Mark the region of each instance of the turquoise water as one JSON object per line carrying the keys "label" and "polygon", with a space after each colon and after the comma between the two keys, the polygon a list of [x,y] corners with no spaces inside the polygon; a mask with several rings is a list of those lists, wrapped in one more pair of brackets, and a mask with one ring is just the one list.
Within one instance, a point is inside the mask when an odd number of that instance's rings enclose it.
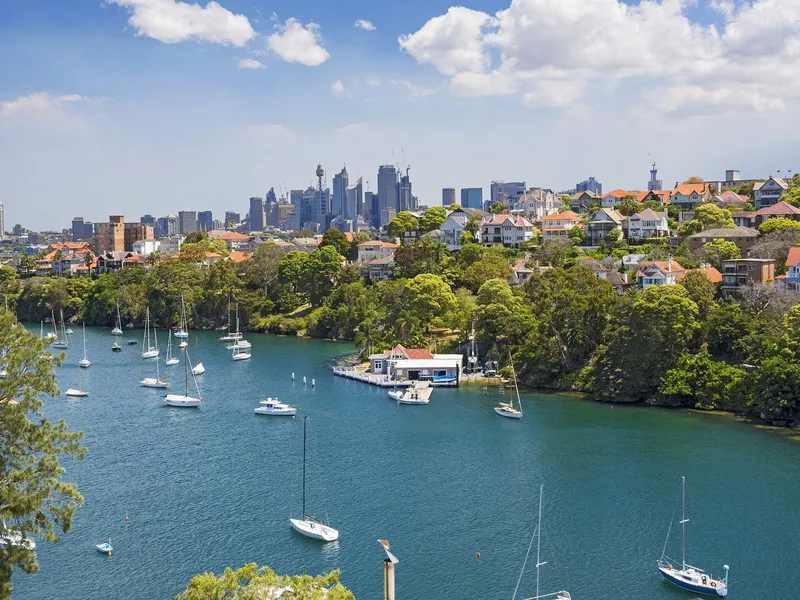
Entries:
{"label": "turquoise water", "polygon": [[[721,575],[724,562],[731,566],[729,599],[793,599],[800,584],[797,502],[800,497],[800,445],[723,417],[651,409],[609,406],[554,395],[523,394],[525,417],[519,422],[495,416],[496,390],[485,396],[480,387],[436,390],[429,406],[396,406],[382,389],[332,376],[329,365],[352,347],[323,341],[251,335],[254,359],[234,364],[215,334],[199,332],[200,356],[208,372],[198,380],[206,403],[200,410],[161,407],[159,391],[139,388],[140,378],[154,375],[154,362],[141,360],[139,346],[112,353],[108,330],[87,331],[92,367],[84,373],[88,399],[57,398],[47,403],[47,415],[65,418],[72,429],[85,431],[88,454],[81,464],[68,463],[68,480],[77,481],[87,501],[60,544],[39,544],[40,573],[14,576],[14,598],[64,600],[173,598],[195,573],[253,562],[269,565],[280,573],[317,573],[340,567],[343,581],[361,600],[382,598],[382,550],[375,540],[387,537],[399,559],[396,594],[402,599],[510,599],[536,522],[539,484],[545,484],[542,591],[569,590],[575,600],[664,599],[693,597],[663,583],[655,568],[683,475],[687,476],[689,562]],[[288,528],[288,517],[301,514],[302,419],[254,416],[253,409],[267,394],[301,406],[301,415],[310,415],[308,510],[340,529],[341,540],[327,546],[299,536]],[[62,389],[78,384],[79,329],[64,364],[57,372]],[[534,596],[534,568],[527,569],[518,598]],[[115,550],[111,558],[98,554],[93,546],[111,537]],[[169,368],[182,381],[183,365]]]}

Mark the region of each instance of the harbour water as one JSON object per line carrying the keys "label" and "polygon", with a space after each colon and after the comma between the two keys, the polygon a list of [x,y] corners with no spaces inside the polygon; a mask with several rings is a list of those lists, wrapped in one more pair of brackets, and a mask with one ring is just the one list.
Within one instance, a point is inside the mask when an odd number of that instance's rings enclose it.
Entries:
{"label": "harbour water", "polygon": [[[14,576],[14,598],[36,600],[167,599],[182,591],[193,574],[251,562],[268,565],[280,573],[318,573],[340,567],[343,581],[361,600],[382,598],[382,551],[376,539],[388,538],[397,557],[397,598],[404,600],[471,600],[510,599],[535,525],[539,484],[545,484],[541,591],[569,590],[575,600],[665,599],[694,597],[663,583],[655,567],[684,474],[687,478],[687,559],[719,576],[725,563],[731,565],[729,599],[794,599],[800,586],[797,502],[800,497],[800,445],[729,418],[688,412],[601,405],[565,396],[523,393],[523,420],[501,419],[491,410],[500,397],[493,386],[486,395],[480,386],[436,390],[428,406],[397,406],[384,389],[333,376],[329,367],[352,346],[315,340],[251,335],[253,359],[234,363],[215,333],[196,333],[206,374],[198,378],[205,403],[199,410],[162,407],[159,391],[139,388],[138,380],[155,374],[154,362],[140,358],[141,345],[111,353],[112,337],[106,329],[87,329],[91,367],[83,375],[88,398],[48,400],[46,416],[65,419],[72,430],[84,430],[88,452],[83,463],[67,462],[67,480],[77,482],[86,500],[69,533],[57,544],[39,543],[40,573]],[[326,546],[290,531],[287,518],[301,514],[302,417],[309,414],[308,511],[341,530],[340,541]],[[253,410],[266,395],[300,406],[298,419],[255,416]],[[80,329],[57,376],[62,390],[78,384]],[[517,598],[534,596],[535,582],[531,559]],[[183,364],[169,368],[174,391],[183,391]],[[99,555],[94,545],[112,538],[114,556]],[[141,332],[126,332],[124,339],[141,338]]]}

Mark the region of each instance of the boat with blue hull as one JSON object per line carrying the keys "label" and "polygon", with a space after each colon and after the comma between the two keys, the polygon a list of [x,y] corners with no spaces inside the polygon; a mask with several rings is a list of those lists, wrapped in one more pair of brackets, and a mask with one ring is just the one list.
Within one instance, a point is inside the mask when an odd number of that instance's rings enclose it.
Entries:
{"label": "boat with blue hull", "polygon": [[666,553],[674,517],[674,512],[662,553],[657,563],[659,571],[666,580],[680,588],[694,593],[720,597],[726,597],[728,589],[728,577],[729,565],[724,565],[725,574],[724,578],[716,578],[697,567],[692,566],[686,562],[685,543],[685,532],[687,520],[685,514],[685,477],[682,478],[680,502],[681,500],[682,510],[680,523],[682,528],[681,562],[668,558]]}

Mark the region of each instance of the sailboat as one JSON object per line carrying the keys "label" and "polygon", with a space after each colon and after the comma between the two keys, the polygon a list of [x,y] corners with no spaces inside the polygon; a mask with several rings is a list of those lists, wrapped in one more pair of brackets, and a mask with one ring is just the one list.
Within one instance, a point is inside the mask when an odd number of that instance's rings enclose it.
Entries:
{"label": "sailboat", "polygon": [[[156,367],[156,378],[145,378],[140,381],[140,385],[144,387],[163,389],[167,389],[169,387],[168,376],[166,381],[160,379],[160,372],[159,365],[160,361],[157,356],[155,361]],[[166,368],[165,373],[166,375]]]}
{"label": "sailboat", "polygon": [[339,532],[325,523],[306,513],[306,450],[307,428],[308,416],[304,417],[303,450],[303,488],[302,519],[290,519],[290,524],[293,529],[299,533],[308,537],[329,542],[337,540],[339,536]]}
{"label": "sailboat", "polygon": [[[227,334],[218,338],[219,341],[224,342],[232,341],[236,341],[242,338],[242,334],[237,331],[235,334],[231,333],[231,301],[229,296],[228,309],[228,317]],[[238,305],[237,307],[237,315],[238,313]]]}
{"label": "sailboat", "polygon": [[668,531],[661,557],[658,561],[658,569],[666,580],[683,589],[695,593],[723,597],[727,595],[729,565],[724,565],[725,575],[723,579],[717,579],[697,567],[687,564],[685,554],[685,525],[688,521],[685,515],[685,477],[681,476],[681,501],[682,507],[681,520],[682,532],[681,561],[679,562],[668,557],[666,552],[674,519],[674,513]]}
{"label": "sailboat", "polygon": [[143,347],[142,358],[146,359],[151,358],[157,358],[160,352],[159,351],[157,341],[157,336],[155,339],[155,346],[151,345],[150,334],[150,319],[149,306],[146,310],[145,330],[143,342]]}
{"label": "sailboat", "polygon": [[[236,346],[233,351],[232,359],[235,361],[248,360],[253,356],[250,352],[244,351],[245,349],[237,345]],[[237,304],[236,330],[236,335],[239,336],[239,325],[238,308]],[[237,336],[237,343],[239,339]]]}
{"label": "sailboat", "polygon": [[509,356],[511,362],[512,374],[513,380],[514,380],[517,402],[519,409],[514,407],[513,397],[509,403],[500,402],[494,409],[497,414],[504,417],[518,419],[522,418],[522,410],[521,399],[519,394],[516,375],[510,353]]}
{"label": "sailboat", "polygon": [[185,391],[184,395],[174,394],[167,394],[164,398],[164,404],[173,407],[198,407],[202,405],[202,400],[196,380],[193,373],[192,377],[197,394],[197,398],[189,396],[188,379],[191,368],[189,355],[185,348],[183,349],[184,355],[185,385]]}
{"label": "sailboat", "polygon": [[85,328],[85,324],[86,323],[82,324],[83,332],[83,358],[79,362],[79,367],[84,368],[88,368],[91,366],[91,362],[88,359],[87,354],[86,341]]}
{"label": "sailboat", "polygon": [[115,327],[111,330],[112,335],[117,336],[121,336],[123,333],[121,325],[121,317],[119,307],[119,303],[117,300],[116,307],[116,318]]}
{"label": "sailboat", "polygon": [[47,318],[45,322],[50,322],[52,326],[53,331],[48,333],[46,337],[51,343],[58,338],[57,333],[57,329],[56,320],[53,311],[51,311],[51,317]]}
{"label": "sailboat", "polygon": [[184,340],[189,337],[188,330],[188,326],[186,316],[185,307],[184,296],[185,295],[181,294],[181,304],[180,319],[180,323],[179,327],[175,330],[174,334],[175,338]]}
{"label": "sailboat", "polygon": [[180,362],[178,358],[172,357],[172,330],[169,333],[168,339],[167,356],[165,364],[167,366],[171,366],[176,365]]}
{"label": "sailboat", "polygon": [[199,360],[198,340],[196,336],[195,339],[196,361],[196,365],[192,369],[192,375],[201,375],[205,373],[205,369],[203,365]]}
{"label": "sailboat", "polygon": [[55,319],[53,320],[54,326],[54,331],[58,331],[56,338],[52,345],[54,348],[61,349],[67,349],[69,347],[64,325],[63,310],[60,310],[60,327],[56,330]]}
{"label": "sailboat", "polygon": [[78,388],[68,388],[65,392],[65,396],[72,397],[88,397],[88,392],[83,389],[82,380],[82,369],[79,368],[79,383]]}
{"label": "sailboat", "polygon": [[540,561],[542,517],[543,484],[540,488],[540,495],[538,523],[530,542],[522,568],[511,600],[516,598],[517,592],[524,573],[525,568],[532,546],[534,539],[536,539],[537,543],[536,578],[536,595],[526,600],[571,600],[571,594],[564,590],[540,595],[540,567],[548,563]]}

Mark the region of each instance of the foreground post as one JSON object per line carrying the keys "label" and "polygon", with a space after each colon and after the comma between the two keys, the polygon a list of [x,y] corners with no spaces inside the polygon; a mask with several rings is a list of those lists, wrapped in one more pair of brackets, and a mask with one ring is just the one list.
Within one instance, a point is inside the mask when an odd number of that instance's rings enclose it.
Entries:
{"label": "foreground post", "polygon": [[390,551],[390,545],[388,540],[378,540],[385,550],[387,557],[384,561],[384,600],[395,600],[395,566],[399,561]]}

